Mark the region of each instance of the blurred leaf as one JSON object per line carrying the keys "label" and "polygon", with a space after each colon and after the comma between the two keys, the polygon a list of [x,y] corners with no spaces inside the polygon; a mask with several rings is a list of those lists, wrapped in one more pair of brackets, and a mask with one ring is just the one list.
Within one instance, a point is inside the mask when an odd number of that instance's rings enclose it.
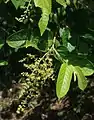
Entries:
{"label": "blurred leaf", "polygon": [[86,39],[94,40],[94,36],[93,36],[90,34],[86,34],[83,36],[82,37]]}
{"label": "blurred leaf", "polygon": [[3,60],[0,60],[0,66],[3,66],[8,65],[8,62]]}
{"label": "blurred leaf", "polygon": [[69,5],[70,5],[70,0],[66,0],[66,4]]}
{"label": "blurred leaf", "polygon": [[[79,46],[78,53],[81,54],[88,55],[89,50],[89,46],[88,43],[81,41],[79,42]],[[83,48],[84,45],[84,50]]]}
{"label": "blurred leaf", "polygon": [[71,51],[75,50],[75,46],[71,45],[68,41],[67,46],[67,48],[69,52],[73,52]]}
{"label": "blurred leaf", "polygon": [[77,8],[77,4],[76,6],[77,0],[73,0],[73,1],[75,8]]}
{"label": "blurred leaf", "polygon": [[67,7],[66,2],[65,0],[56,0],[57,2],[66,8]]}
{"label": "blurred leaf", "polygon": [[3,47],[4,43],[4,42],[1,38],[0,40],[0,49]]}

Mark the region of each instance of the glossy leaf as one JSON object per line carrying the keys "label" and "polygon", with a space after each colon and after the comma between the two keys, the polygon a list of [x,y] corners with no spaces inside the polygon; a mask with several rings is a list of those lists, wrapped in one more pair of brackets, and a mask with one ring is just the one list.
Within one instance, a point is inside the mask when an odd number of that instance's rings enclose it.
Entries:
{"label": "glossy leaf", "polygon": [[78,87],[82,90],[84,90],[87,86],[87,82],[86,78],[81,70],[79,66],[75,66],[77,67],[74,67],[74,70],[76,74],[78,82]]}
{"label": "glossy leaf", "polygon": [[67,63],[63,63],[61,66],[58,76],[56,87],[56,90],[57,96],[59,99],[63,97],[67,94],[68,90],[69,90],[72,77],[73,70],[72,67],[73,69],[72,65],[68,65]]}

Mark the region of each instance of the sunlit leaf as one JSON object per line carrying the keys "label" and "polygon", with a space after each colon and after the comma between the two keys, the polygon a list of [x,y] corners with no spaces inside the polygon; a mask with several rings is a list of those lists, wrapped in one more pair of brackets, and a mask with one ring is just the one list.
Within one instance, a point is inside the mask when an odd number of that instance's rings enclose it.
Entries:
{"label": "sunlit leaf", "polygon": [[27,0],[11,0],[16,9],[18,9],[18,7],[23,6]]}
{"label": "sunlit leaf", "polygon": [[63,97],[67,94],[68,90],[69,90],[72,77],[73,70],[72,67],[73,69],[72,65],[68,65],[67,63],[63,63],[61,66],[58,76],[56,87],[56,90],[57,96],[59,99]]}
{"label": "sunlit leaf", "polygon": [[57,2],[66,8],[67,4],[66,6],[66,1],[64,0],[56,0]]}
{"label": "sunlit leaf", "polygon": [[49,16],[48,14],[42,14],[42,18],[41,16],[40,20],[38,24],[40,29],[41,34],[42,36],[48,24]]}
{"label": "sunlit leaf", "polygon": [[83,67],[82,69],[81,67],[82,73],[83,71],[84,76],[90,76],[94,73],[94,69],[87,67]]}
{"label": "sunlit leaf", "polygon": [[52,2],[51,0],[34,0],[34,2],[36,7],[40,7],[42,10],[42,17],[41,17],[38,25],[39,25],[41,36],[42,36],[48,24],[49,16],[51,12],[52,5],[51,1]]}
{"label": "sunlit leaf", "polygon": [[82,90],[84,90],[87,86],[87,80],[80,68],[81,67],[78,66],[74,67],[74,70],[77,76],[78,83],[78,87]]}

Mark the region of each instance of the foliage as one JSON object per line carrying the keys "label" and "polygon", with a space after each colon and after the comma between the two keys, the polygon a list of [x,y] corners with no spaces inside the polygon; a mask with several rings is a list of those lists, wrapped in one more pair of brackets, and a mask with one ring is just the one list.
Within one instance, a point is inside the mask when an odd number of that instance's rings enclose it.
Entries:
{"label": "foliage", "polygon": [[[3,43],[0,37],[0,46],[1,50],[2,50],[5,44],[17,50],[21,48],[25,48],[32,47],[44,53],[49,53],[53,54],[54,58],[58,60],[61,65],[58,76],[56,86],[56,90],[57,96],[59,99],[65,96],[69,90],[72,79],[73,78],[75,83],[76,79],[78,82],[78,86],[81,90],[85,89],[87,85],[87,81],[86,76],[91,76],[94,72],[94,62],[93,58],[94,50],[94,32],[92,27],[91,29],[91,26],[92,22],[90,21],[89,16],[92,16],[92,10],[87,7],[88,1],[83,1],[77,0],[79,1],[73,0],[74,1],[66,0],[35,0],[34,1],[28,0],[30,1],[24,0],[12,0],[8,3],[12,2],[16,9],[19,13],[15,18],[19,22],[20,26],[21,24],[25,27],[21,27],[17,30],[11,34],[8,34],[4,42]],[[47,70],[49,70],[48,67]],[[84,50],[83,48],[84,45]]]}

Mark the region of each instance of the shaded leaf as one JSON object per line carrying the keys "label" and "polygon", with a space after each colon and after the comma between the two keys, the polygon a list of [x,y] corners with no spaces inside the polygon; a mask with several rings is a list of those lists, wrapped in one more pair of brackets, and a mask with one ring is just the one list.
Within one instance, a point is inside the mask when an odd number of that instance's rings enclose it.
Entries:
{"label": "shaded leaf", "polygon": [[68,41],[70,37],[70,32],[69,28],[62,28],[64,29],[60,28],[59,32],[60,36],[62,39],[62,44],[65,46],[67,46]]}
{"label": "shaded leaf", "polygon": [[4,43],[4,42],[1,38],[0,40],[0,49],[3,47]]}
{"label": "shaded leaf", "polygon": [[25,30],[21,30],[13,34],[8,37],[6,43],[7,41],[7,43],[10,47],[17,48],[22,47],[20,46],[24,44],[27,39],[28,41],[27,31]]}
{"label": "shaded leaf", "polygon": [[32,46],[30,47],[34,47],[34,48],[43,52],[46,52],[49,48],[50,47],[51,47],[53,40],[52,41],[52,36],[49,30],[48,32],[47,30],[44,32],[43,36],[40,36],[40,34],[38,30],[34,30],[33,32],[29,33],[28,37],[29,36],[28,38],[30,39],[26,40],[26,42],[24,43],[25,44],[20,47],[27,47],[25,48]]}
{"label": "shaded leaf", "polygon": [[77,4],[76,6],[77,3],[77,0],[73,0],[73,1],[75,8],[77,8]]}
{"label": "shaded leaf", "polygon": [[75,50],[75,46],[74,46],[68,42],[67,44],[67,48],[69,52],[73,52],[71,51]]}
{"label": "shaded leaf", "polygon": [[90,34],[86,34],[83,36],[82,37],[86,39],[94,40],[94,36],[93,36]]}
{"label": "shaded leaf", "polygon": [[52,36],[50,32],[51,31],[48,31],[46,30],[43,35],[44,36],[40,36],[38,44],[38,48],[43,51],[45,52],[46,51],[52,46],[53,42]]}
{"label": "shaded leaf", "polygon": [[70,31],[68,27],[64,28],[62,29],[61,27],[59,31],[59,32],[61,39],[62,37],[62,42],[63,46],[64,46],[69,50],[67,51],[72,52],[75,48],[75,46],[74,46],[70,43],[67,41],[71,38],[70,33]]}

